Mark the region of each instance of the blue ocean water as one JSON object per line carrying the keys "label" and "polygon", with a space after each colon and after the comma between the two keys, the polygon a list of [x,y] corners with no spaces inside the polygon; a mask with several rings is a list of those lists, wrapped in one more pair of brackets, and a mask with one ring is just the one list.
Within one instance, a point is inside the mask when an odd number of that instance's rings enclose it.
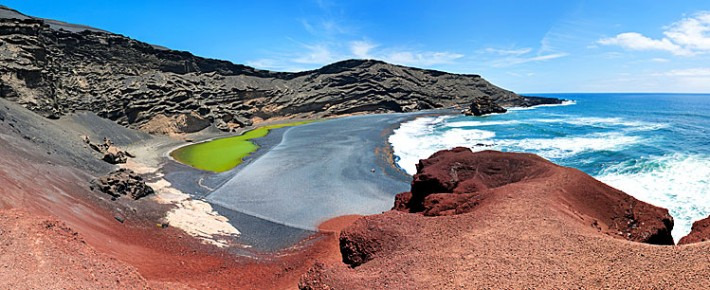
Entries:
{"label": "blue ocean water", "polygon": [[456,116],[423,117],[402,124],[389,138],[399,166],[411,174],[416,173],[415,163],[439,150],[460,146],[472,147],[475,151],[488,149],[535,153],[561,165],[577,168],[614,187],[626,192],[643,201],[669,209],[675,221],[673,235],[676,240],[689,233],[693,222],[710,215],[710,95],[688,94],[544,94],[543,96],[562,98],[572,101],[562,105],[510,109],[508,113],[480,117]]}

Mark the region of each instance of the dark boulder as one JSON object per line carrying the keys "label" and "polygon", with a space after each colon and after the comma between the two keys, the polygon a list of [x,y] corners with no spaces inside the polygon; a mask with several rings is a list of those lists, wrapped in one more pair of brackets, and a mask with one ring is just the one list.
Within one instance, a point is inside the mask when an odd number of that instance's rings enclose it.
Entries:
{"label": "dark boulder", "polygon": [[129,157],[134,157],[132,154],[113,145],[112,141],[108,138],[104,138],[103,143],[95,143],[91,142],[90,138],[84,135],[84,141],[90,148],[99,153],[103,154],[101,159],[109,163],[114,164],[126,163]]}
{"label": "dark boulder", "polygon": [[107,175],[95,179],[91,181],[91,190],[98,190],[111,196],[113,200],[114,200],[122,196],[127,196],[134,200],[136,200],[154,193],[154,190],[146,184],[142,177],[141,177],[132,171],[127,169],[120,169]]}
{"label": "dark boulder", "polygon": [[497,104],[488,96],[483,96],[479,97],[475,97],[468,110],[463,113],[467,115],[480,116],[495,113],[504,113],[508,111],[501,106]]}

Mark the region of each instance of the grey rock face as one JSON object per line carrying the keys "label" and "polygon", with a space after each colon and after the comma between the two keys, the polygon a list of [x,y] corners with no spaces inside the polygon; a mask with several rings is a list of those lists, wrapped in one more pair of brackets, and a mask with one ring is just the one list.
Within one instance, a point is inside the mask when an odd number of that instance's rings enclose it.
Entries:
{"label": "grey rock face", "polygon": [[169,50],[96,29],[80,30],[81,26],[57,26],[55,22],[29,17],[0,6],[0,63],[0,97],[12,100],[46,117],[55,118],[70,112],[87,110],[130,127],[139,128],[157,117],[184,118],[194,112],[201,118],[223,130],[229,130],[250,125],[253,120],[281,117],[313,118],[362,112],[403,112],[446,107],[466,107],[478,97],[487,96],[498,105],[509,106],[525,104],[524,98],[512,92],[496,87],[477,75],[461,75],[394,65],[374,60],[350,60],[338,62],[316,70],[293,73],[264,71],[224,61],[197,57],[187,52]]}

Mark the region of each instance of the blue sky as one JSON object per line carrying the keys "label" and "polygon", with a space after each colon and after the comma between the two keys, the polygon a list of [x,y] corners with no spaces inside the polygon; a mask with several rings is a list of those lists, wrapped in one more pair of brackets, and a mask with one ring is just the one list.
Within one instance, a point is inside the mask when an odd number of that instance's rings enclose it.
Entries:
{"label": "blue sky", "polygon": [[193,53],[200,56],[222,59],[270,70],[293,71],[316,68],[335,61],[352,58],[373,58],[399,64],[462,73],[476,73],[502,87],[523,93],[562,92],[693,92],[710,93],[710,1],[492,1],[341,1],[319,0],[295,1],[62,1],[0,0],[1,4],[9,6],[29,15],[88,25],[123,34],[135,39]]}

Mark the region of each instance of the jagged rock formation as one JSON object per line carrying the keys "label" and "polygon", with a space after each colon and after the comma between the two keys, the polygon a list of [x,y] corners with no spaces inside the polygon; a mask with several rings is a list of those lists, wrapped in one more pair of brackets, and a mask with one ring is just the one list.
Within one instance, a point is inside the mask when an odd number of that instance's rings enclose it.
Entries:
{"label": "jagged rock formation", "polygon": [[701,242],[710,241],[710,216],[706,218],[695,222],[694,222],[692,226],[691,232],[679,240],[678,245],[685,244],[697,243]]}
{"label": "jagged rock formation", "polygon": [[508,110],[492,101],[489,96],[483,96],[481,97],[475,97],[468,110],[463,113],[467,115],[479,116],[496,113],[504,113]]}
{"label": "jagged rock formation", "polygon": [[[15,101],[30,109],[47,117],[55,118],[72,111],[88,110],[127,126],[152,128],[151,121],[159,123],[196,112],[196,118],[207,120],[225,131],[249,125],[255,120],[277,117],[318,117],[363,112],[402,112],[456,106],[467,106],[478,97],[487,97],[497,104],[505,106],[526,105],[526,99],[512,92],[496,87],[477,75],[461,75],[394,65],[374,60],[351,60],[338,62],[316,70],[294,73],[264,71],[224,61],[201,58],[186,52],[169,50],[144,43],[119,35],[95,29],[29,17],[5,7],[0,7],[0,97]],[[184,126],[187,131],[200,129],[204,123],[197,126]]]}
{"label": "jagged rock formation", "polygon": [[104,176],[102,176],[91,181],[91,186],[92,190],[98,190],[110,195],[114,200],[122,196],[127,196],[132,199],[136,200],[154,193],[154,190],[146,184],[142,177],[141,177],[131,170],[122,168]]}

